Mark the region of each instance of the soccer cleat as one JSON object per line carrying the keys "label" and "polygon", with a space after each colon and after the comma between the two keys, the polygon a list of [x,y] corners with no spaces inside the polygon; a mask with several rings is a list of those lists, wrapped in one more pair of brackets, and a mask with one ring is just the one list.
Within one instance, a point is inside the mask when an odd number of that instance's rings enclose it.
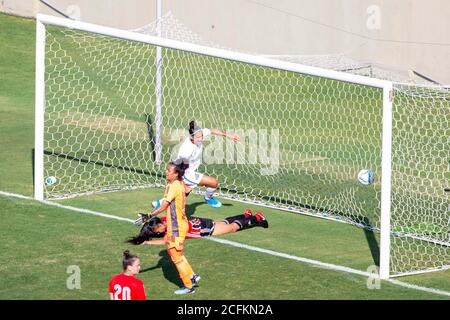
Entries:
{"label": "soccer cleat", "polygon": [[245,219],[246,218],[248,218],[252,216],[252,210],[248,209],[247,208],[244,212]]}
{"label": "soccer cleat", "polygon": [[265,218],[262,213],[258,211],[258,212],[255,213],[254,217],[256,218],[257,224],[257,225],[262,227],[264,228],[268,228],[268,222]]}
{"label": "soccer cleat", "polygon": [[196,292],[194,287],[190,288],[183,287],[179,289],[178,288],[175,292],[174,290],[174,294],[181,295],[192,293]]}
{"label": "soccer cleat", "polygon": [[206,203],[215,208],[220,208],[222,205],[222,203],[213,197],[208,200],[205,197],[204,199]]}
{"label": "soccer cleat", "polygon": [[191,277],[191,281],[193,286],[197,286],[198,285],[198,281],[202,279],[201,278],[200,275],[196,274],[195,274]]}
{"label": "soccer cleat", "polygon": [[161,205],[160,200],[154,200],[156,201],[152,201],[151,204],[154,209],[156,209],[160,207]]}

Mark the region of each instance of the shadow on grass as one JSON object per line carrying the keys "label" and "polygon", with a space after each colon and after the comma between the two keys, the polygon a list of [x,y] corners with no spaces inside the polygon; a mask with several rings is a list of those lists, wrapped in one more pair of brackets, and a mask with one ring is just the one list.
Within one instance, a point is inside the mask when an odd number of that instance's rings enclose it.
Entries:
{"label": "shadow on grass", "polygon": [[[363,228],[367,242],[375,265],[379,267],[380,263],[380,250],[378,242],[373,231],[365,228]],[[363,218],[363,223],[369,226],[371,225],[369,219],[366,217]]]}
{"label": "shadow on grass", "polygon": [[183,284],[180,278],[177,270],[166,250],[165,249],[160,251],[159,256],[161,257],[158,262],[155,266],[140,270],[140,273],[142,273],[158,269],[162,269],[164,277],[169,281],[176,285],[177,287],[181,287],[184,285]]}
{"label": "shadow on grass", "polygon": [[[217,210],[221,210],[217,208],[214,208],[205,203],[206,202],[200,201],[202,202],[197,202],[189,204],[186,204],[185,208],[186,210],[186,215],[188,219],[196,213],[197,209],[197,207],[204,205],[201,209],[201,210],[200,214],[199,214],[195,216],[201,217],[201,212],[203,212]],[[234,205],[230,204],[222,204],[223,207],[231,207]]]}

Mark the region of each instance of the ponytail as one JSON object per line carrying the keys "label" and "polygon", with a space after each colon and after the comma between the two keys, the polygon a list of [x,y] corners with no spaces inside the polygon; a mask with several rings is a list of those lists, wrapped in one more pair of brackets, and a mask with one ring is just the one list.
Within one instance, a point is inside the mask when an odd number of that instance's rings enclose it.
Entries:
{"label": "ponytail", "polygon": [[202,130],[202,128],[196,124],[194,120],[193,120],[189,122],[189,130],[188,128],[190,136],[193,137],[197,132]]}
{"label": "ponytail", "polygon": [[130,253],[129,250],[125,250],[123,253],[123,260],[122,262],[123,266],[123,270],[126,271],[128,266],[134,265],[133,264],[137,258],[139,257],[135,255]]}
{"label": "ponytail", "polygon": [[183,177],[187,168],[189,167],[189,164],[185,163],[181,161],[177,161],[173,162],[169,162],[169,165],[173,165],[175,169],[175,173],[176,171],[178,174],[178,180],[182,180]]}

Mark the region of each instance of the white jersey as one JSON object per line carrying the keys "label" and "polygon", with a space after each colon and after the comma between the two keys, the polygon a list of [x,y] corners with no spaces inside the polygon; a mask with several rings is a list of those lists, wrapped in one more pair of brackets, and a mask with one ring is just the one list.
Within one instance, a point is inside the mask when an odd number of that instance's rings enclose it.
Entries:
{"label": "white jersey", "polygon": [[[175,160],[181,160],[185,163],[190,164],[186,172],[192,172],[190,173],[196,172],[199,166],[201,165],[202,161],[203,144],[201,142],[197,145],[192,143],[190,138],[187,138],[182,144],[179,149],[177,156]],[[211,134],[210,130],[206,128],[202,129],[203,137],[204,139]]]}

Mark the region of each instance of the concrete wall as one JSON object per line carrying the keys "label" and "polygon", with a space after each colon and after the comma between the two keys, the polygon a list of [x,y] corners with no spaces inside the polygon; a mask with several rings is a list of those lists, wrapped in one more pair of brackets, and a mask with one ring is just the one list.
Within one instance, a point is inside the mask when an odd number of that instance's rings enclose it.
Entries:
{"label": "concrete wall", "polygon": [[60,17],[66,15],[82,21],[119,28],[129,29],[146,24],[154,20],[156,16],[155,11],[156,0],[57,0],[46,0],[42,1],[36,0],[0,0],[0,11],[12,14],[28,17],[35,17],[37,13],[41,13]]}
{"label": "concrete wall", "polygon": [[34,0],[0,0],[0,12],[11,14],[18,15],[25,17],[34,17],[38,11],[38,2]]}
{"label": "concrete wall", "polygon": [[[387,65],[406,70],[412,69],[424,74],[442,83],[450,84],[450,1],[444,0],[309,0],[163,0],[163,14],[170,11],[190,29],[204,39],[226,47],[249,52],[256,52],[268,54],[319,54],[344,53],[359,60]],[[155,19],[155,0],[45,0],[64,13],[84,21],[126,29],[131,29],[142,26]],[[38,12],[59,16],[56,12],[37,0],[0,0],[0,10],[33,17]]]}
{"label": "concrete wall", "polygon": [[[166,0],[164,5],[171,8],[173,14],[196,32],[203,35],[207,39],[221,44],[227,47],[238,48],[246,51],[273,54],[316,54],[345,53],[360,60],[382,64],[400,68],[416,70],[440,82],[450,84],[450,0],[431,0],[427,1],[409,0],[280,0],[257,0],[253,1],[231,0],[225,1],[215,0],[194,0],[188,1]],[[195,18],[190,12],[190,7],[200,8]]]}

